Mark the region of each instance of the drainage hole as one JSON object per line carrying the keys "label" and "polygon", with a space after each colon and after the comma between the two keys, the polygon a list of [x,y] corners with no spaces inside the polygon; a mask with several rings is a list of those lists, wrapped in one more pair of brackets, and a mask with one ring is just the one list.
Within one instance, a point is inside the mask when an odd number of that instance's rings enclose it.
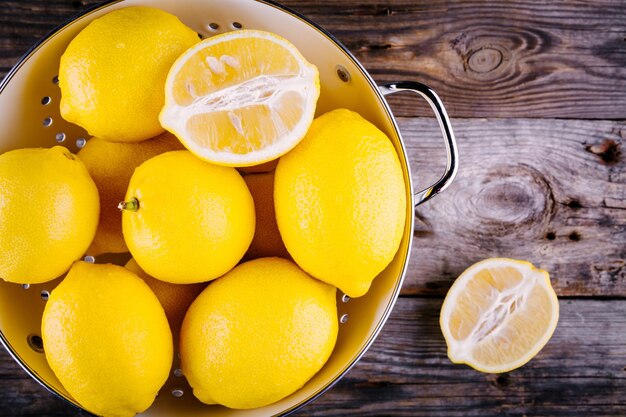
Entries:
{"label": "drainage hole", "polygon": [[337,75],[341,81],[346,83],[351,81],[351,76],[347,69],[341,65],[337,65],[336,67],[336,71]]}
{"label": "drainage hole", "polygon": [[32,334],[27,337],[27,339],[28,345],[35,351],[39,353],[43,353],[44,351],[42,338],[38,335]]}
{"label": "drainage hole", "polygon": [[64,142],[66,138],[66,134],[62,132],[60,132],[56,134],[55,139],[58,143],[60,143]]}

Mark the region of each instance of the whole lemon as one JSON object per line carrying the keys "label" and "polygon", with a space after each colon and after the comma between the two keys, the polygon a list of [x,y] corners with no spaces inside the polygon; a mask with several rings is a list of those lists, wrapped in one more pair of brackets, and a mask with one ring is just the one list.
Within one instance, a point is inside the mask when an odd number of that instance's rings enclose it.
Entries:
{"label": "whole lemon", "polygon": [[180,348],[182,370],[198,399],[207,404],[218,403],[231,408],[244,409],[265,406],[286,397],[304,385],[327,361],[335,345],[338,329],[336,301],[336,288],[312,278],[291,261],[279,258],[262,258],[239,265],[223,277],[213,282],[201,293],[188,310],[182,325]]}
{"label": "whole lemon", "polygon": [[247,185],[250,191],[254,201],[256,217],[256,230],[251,244],[247,252],[243,258],[247,260],[271,256],[276,256],[286,258],[290,258],[280,235],[276,221],[273,197],[274,172],[261,173],[244,175],[243,178]]}
{"label": "whole lemon", "polygon": [[337,109],[315,119],[304,140],[294,150],[280,158],[275,175],[274,194],[277,223],[286,247],[296,263],[311,275],[337,287],[351,297],[359,297],[367,292],[373,279],[391,262],[402,238],[407,210],[404,179],[399,160],[390,139],[376,127],[356,113],[345,109]]}
{"label": "whole lemon", "polygon": [[199,41],[198,34],[186,26],[175,16],[155,8],[143,7],[130,7],[114,11],[94,20],[72,40],[61,58],[59,72],[59,84],[61,91],[60,111],[63,118],[86,129],[90,135],[114,141],[138,141],[151,138],[164,131],[157,119],[165,101],[165,80],[170,68],[179,55]]}
{"label": "whole lemon", "polygon": [[188,308],[195,299],[207,285],[203,283],[193,284],[173,284],[153,278],[147,274],[141,269],[134,259],[131,258],[126,264],[125,268],[136,274],[139,277],[144,280],[157,297],[163,307],[171,329],[174,340],[178,340],[181,325]]}
{"label": "whole lemon", "polygon": [[150,288],[134,274],[122,267],[109,264],[93,264],[78,262],[73,266],[64,280],[52,291],[44,311],[42,321],[42,336],[46,358],[52,370],[69,393],[87,410],[98,415],[110,417],[132,416],[148,408],[167,379],[173,358],[173,347],[172,336],[162,307]]}
{"label": "whole lemon", "polygon": [[244,181],[234,168],[217,166],[200,160],[187,151],[174,151],[161,154],[145,162],[136,169],[132,177],[127,191],[122,218],[123,234],[131,253],[138,264],[146,273],[160,280],[178,284],[205,282],[218,277],[229,271],[241,260],[252,240],[255,228],[254,202]]}
{"label": "whole lemon", "polygon": [[10,282],[31,284],[49,281],[63,274],[71,267],[72,263],[83,255],[93,238],[98,224],[99,208],[98,191],[84,164],[64,147],[57,146],[50,149],[38,148],[13,150],[0,155],[0,278]]}
{"label": "whole lemon", "polygon": [[88,140],[85,146],[77,154],[87,168],[98,189],[100,198],[100,217],[97,231],[94,239],[87,251],[91,255],[99,255],[105,253],[121,253],[128,252],[122,233],[122,214],[118,207],[119,203],[124,200],[130,179],[136,167],[145,161],[159,154],[169,151],[185,149],[175,136],[167,132],[152,139],[135,143],[116,143],[95,137]]}

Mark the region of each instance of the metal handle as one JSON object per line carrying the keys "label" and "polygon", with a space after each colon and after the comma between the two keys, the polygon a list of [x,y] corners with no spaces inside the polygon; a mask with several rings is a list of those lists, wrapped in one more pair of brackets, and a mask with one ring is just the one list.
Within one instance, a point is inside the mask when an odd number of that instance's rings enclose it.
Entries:
{"label": "metal handle", "polygon": [[436,182],[430,186],[418,192],[414,196],[415,206],[420,205],[448,187],[452,182],[456,176],[458,169],[458,151],[454,134],[452,130],[449,118],[443,104],[437,94],[427,86],[418,82],[406,81],[398,82],[380,85],[379,89],[383,95],[391,94],[402,91],[409,91],[418,94],[428,102],[435,114],[444,137],[447,154],[447,163],[445,171],[441,178]]}

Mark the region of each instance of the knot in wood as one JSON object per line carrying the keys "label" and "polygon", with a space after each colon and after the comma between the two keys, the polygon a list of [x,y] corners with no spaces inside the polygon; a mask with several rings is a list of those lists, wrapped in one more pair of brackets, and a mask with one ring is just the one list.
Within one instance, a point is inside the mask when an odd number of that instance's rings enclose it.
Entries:
{"label": "knot in wood", "polygon": [[606,163],[614,163],[619,161],[621,152],[620,148],[620,144],[614,140],[610,139],[605,139],[603,142],[591,145],[587,145],[585,148],[587,151],[596,155],[601,158],[602,161]]}
{"label": "knot in wood", "polygon": [[537,213],[541,213],[544,208],[544,199],[541,192],[533,189],[532,184],[515,181],[511,176],[507,178],[497,178],[487,184],[479,193],[476,200],[476,209],[483,213],[482,217],[486,217],[493,221],[507,223],[511,224],[522,223],[529,218],[533,218]]}
{"label": "knot in wood", "polygon": [[467,60],[467,66],[469,70],[480,74],[484,74],[492,71],[498,68],[503,61],[503,53],[499,50],[493,47],[484,47],[471,52]]}
{"label": "knot in wood", "polygon": [[513,234],[523,235],[530,232],[534,233],[531,229],[537,228],[549,221],[553,204],[550,188],[540,172],[529,167],[519,166],[501,166],[486,175],[483,181],[472,184],[473,194],[469,199],[469,212],[463,217],[467,219],[475,218],[475,229],[479,230],[487,236],[505,236]]}

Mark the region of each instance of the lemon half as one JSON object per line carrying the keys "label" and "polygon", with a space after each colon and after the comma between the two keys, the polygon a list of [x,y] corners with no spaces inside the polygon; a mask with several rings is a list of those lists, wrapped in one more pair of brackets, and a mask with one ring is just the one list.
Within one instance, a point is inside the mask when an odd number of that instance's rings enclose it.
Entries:
{"label": "lemon half", "polygon": [[221,165],[234,166],[252,166],[275,159],[292,149],[304,136],[313,119],[320,88],[318,70],[303,57],[293,44],[281,37],[272,33],[254,30],[241,30],[211,37],[192,47],[175,62],[168,75],[165,87],[165,106],[160,115],[161,124],[175,135],[193,153],[201,159]]}
{"label": "lemon half", "polygon": [[530,262],[501,258],[492,258],[477,263],[466,270],[457,279],[446,296],[441,310],[440,321],[441,328],[448,347],[448,356],[454,363],[465,363],[482,372],[497,373],[506,372],[522,366],[535,356],[550,339],[557,325],[559,314],[559,306],[557,297],[551,286],[548,272],[535,268]]}

